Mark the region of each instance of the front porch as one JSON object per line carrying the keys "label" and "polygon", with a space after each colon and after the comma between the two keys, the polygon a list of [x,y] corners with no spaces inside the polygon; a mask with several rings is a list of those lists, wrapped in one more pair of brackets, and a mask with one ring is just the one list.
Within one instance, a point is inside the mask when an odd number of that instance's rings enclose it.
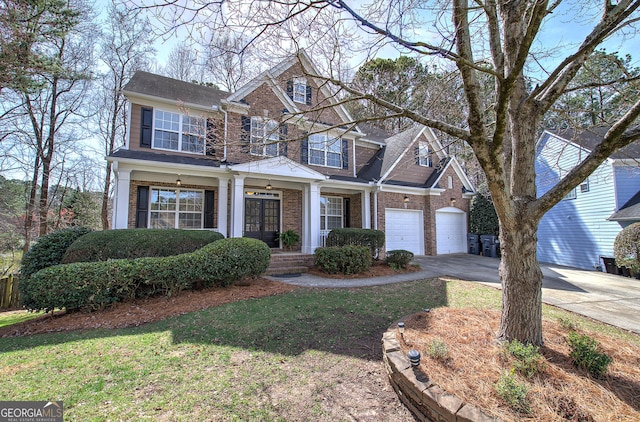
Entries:
{"label": "front porch", "polygon": [[269,267],[267,270],[266,275],[275,275],[301,273],[306,273],[311,266],[313,266],[313,255],[299,252],[286,252],[279,250],[272,250],[271,255],[271,259]]}

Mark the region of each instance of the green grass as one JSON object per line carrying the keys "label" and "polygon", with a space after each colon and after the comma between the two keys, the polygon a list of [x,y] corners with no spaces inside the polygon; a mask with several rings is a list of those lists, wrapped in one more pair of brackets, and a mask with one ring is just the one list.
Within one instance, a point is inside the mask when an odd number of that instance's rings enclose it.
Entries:
{"label": "green grass", "polygon": [[8,311],[6,312],[0,312],[0,327],[8,326],[14,324],[30,320],[39,317],[45,313],[39,312],[17,311]]}
{"label": "green grass", "polygon": [[187,314],[141,327],[115,330],[91,330],[0,339],[0,396],[18,400],[64,400],[66,420],[339,420],[345,417],[331,413],[332,406],[323,401],[327,396],[341,394],[335,380],[347,378],[361,379],[363,362],[380,363],[380,335],[398,319],[424,309],[441,306],[499,308],[500,291],[471,283],[424,280],[416,282],[347,290],[301,289],[282,295],[238,302]]}

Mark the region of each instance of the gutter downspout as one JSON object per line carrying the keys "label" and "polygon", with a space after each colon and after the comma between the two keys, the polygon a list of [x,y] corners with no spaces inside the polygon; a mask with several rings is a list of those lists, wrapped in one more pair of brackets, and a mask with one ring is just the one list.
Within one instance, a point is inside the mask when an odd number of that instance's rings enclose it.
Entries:
{"label": "gutter downspout", "polygon": [[376,230],[378,229],[378,193],[380,190],[380,185],[378,181],[376,184],[376,188],[373,192],[374,197],[373,195],[374,202],[373,200],[374,215],[374,217],[375,215],[373,228]]}
{"label": "gutter downspout", "polygon": [[224,137],[223,152],[223,156],[222,161],[226,163],[227,157],[227,147],[228,125],[228,116],[227,112],[225,108],[219,107],[221,108],[217,108],[224,114]]}

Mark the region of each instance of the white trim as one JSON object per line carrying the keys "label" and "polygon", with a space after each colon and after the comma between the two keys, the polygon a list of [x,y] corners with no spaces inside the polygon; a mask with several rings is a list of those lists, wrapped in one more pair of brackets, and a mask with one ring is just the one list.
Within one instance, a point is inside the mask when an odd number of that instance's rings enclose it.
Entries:
{"label": "white trim", "polygon": [[[136,103],[134,104],[144,105],[148,104],[153,107],[156,107],[156,104],[161,104],[160,108],[167,105],[179,108],[182,107],[199,110],[210,113],[219,110],[219,107],[213,103],[209,106],[199,104],[184,102],[177,99],[168,99],[152,95],[129,91],[123,91],[123,93],[127,98],[131,104]],[[142,102],[136,102],[135,99],[142,100]]]}
{"label": "white trim", "polygon": [[228,167],[231,171],[249,176],[256,175],[273,178],[278,177],[294,178],[300,180],[309,180],[320,181],[327,180],[328,176],[318,172],[304,165],[283,156],[278,156],[261,160],[257,160],[235,165]]}
{"label": "white trim", "polygon": [[143,159],[137,159],[117,157],[113,157],[107,156],[107,160],[115,163],[119,163],[120,168],[136,171],[144,171],[168,174],[187,173],[192,176],[213,177],[223,174],[228,176],[228,170],[226,166],[216,167],[211,167],[189,164],[171,163],[147,160]]}

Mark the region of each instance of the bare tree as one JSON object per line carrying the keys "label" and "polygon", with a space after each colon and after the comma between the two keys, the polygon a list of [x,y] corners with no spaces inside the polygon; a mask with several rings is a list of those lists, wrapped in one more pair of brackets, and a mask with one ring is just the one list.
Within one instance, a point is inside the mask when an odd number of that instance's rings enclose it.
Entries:
{"label": "bare tree", "polygon": [[[541,197],[536,196],[535,169],[536,140],[543,117],[567,90],[586,61],[600,44],[617,34],[633,35],[639,18],[640,0],[577,2],[538,0],[508,1],[484,0],[464,0],[409,2],[374,1],[357,9],[356,3],[343,0],[283,1],[274,2],[193,2],[193,6],[158,9],[159,17],[207,26],[210,31],[242,27],[256,39],[265,36],[290,37],[289,47],[321,44],[328,31],[319,25],[322,17],[333,16],[333,22],[351,21],[360,31],[365,45],[358,51],[335,41],[334,49],[351,48],[352,56],[372,54],[382,48],[393,48],[415,56],[453,63],[462,82],[463,98],[468,115],[460,125],[441,117],[431,117],[417,109],[396,104],[388,99],[354,89],[337,71],[325,79],[356,100],[370,101],[390,110],[392,115],[405,117],[468,143],[484,171],[500,222],[502,302],[501,322],[498,337],[504,340],[516,339],[526,343],[542,344],[542,273],[536,258],[536,232],[542,216],[591,173],[614,151],[640,138],[640,128],[635,123],[640,113],[640,100],[636,99],[619,118],[613,121],[602,142],[577,166]],[[558,19],[569,19],[579,14],[582,22],[592,22],[578,45],[549,46],[542,41],[543,27],[558,25]],[[314,32],[297,26],[300,21],[318,23]],[[325,69],[336,69],[344,63],[329,62]],[[305,34],[309,39],[301,39],[298,34]],[[567,7],[559,14],[561,4]]]}
{"label": "bare tree", "polygon": [[182,42],[173,47],[168,56],[166,64],[164,68],[164,74],[169,77],[187,82],[191,82],[195,81],[202,82],[202,71],[201,60],[198,56],[198,51],[193,44]]}
{"label": "bare tree", "polygon": [[[99,135],[104,144],[104,154],[109,155],[118,147],[124,145],[126,132],[126,101],[122,90],[135,71],[146,69],[149,65],[149,57],[155,51],[152,44],[147,21],[138,13],[133,13],[112,5],[109,10],[105,29],[102,37],[100,48],[102,61],[109,70],[101,77],[102,82],[97,94],[97,111],[96,116],[99,129]],[[109,226],[109,215],[108,211],[111,186],[111,180],[112,162],[106,162],[106,174],[103,187],[101,213],[102,228],[106,230]]]}
{"label": "bare tree", "polygon": [[215,35],[209,44],[207,51],[206,67],[215,82],[219,84],[221,88],[227,91],[232,92],[258,74],[259,69],[255,62],[257,58],[253,53],[251,44],[240,36],[233,34],[227,34],[222,36]]}

